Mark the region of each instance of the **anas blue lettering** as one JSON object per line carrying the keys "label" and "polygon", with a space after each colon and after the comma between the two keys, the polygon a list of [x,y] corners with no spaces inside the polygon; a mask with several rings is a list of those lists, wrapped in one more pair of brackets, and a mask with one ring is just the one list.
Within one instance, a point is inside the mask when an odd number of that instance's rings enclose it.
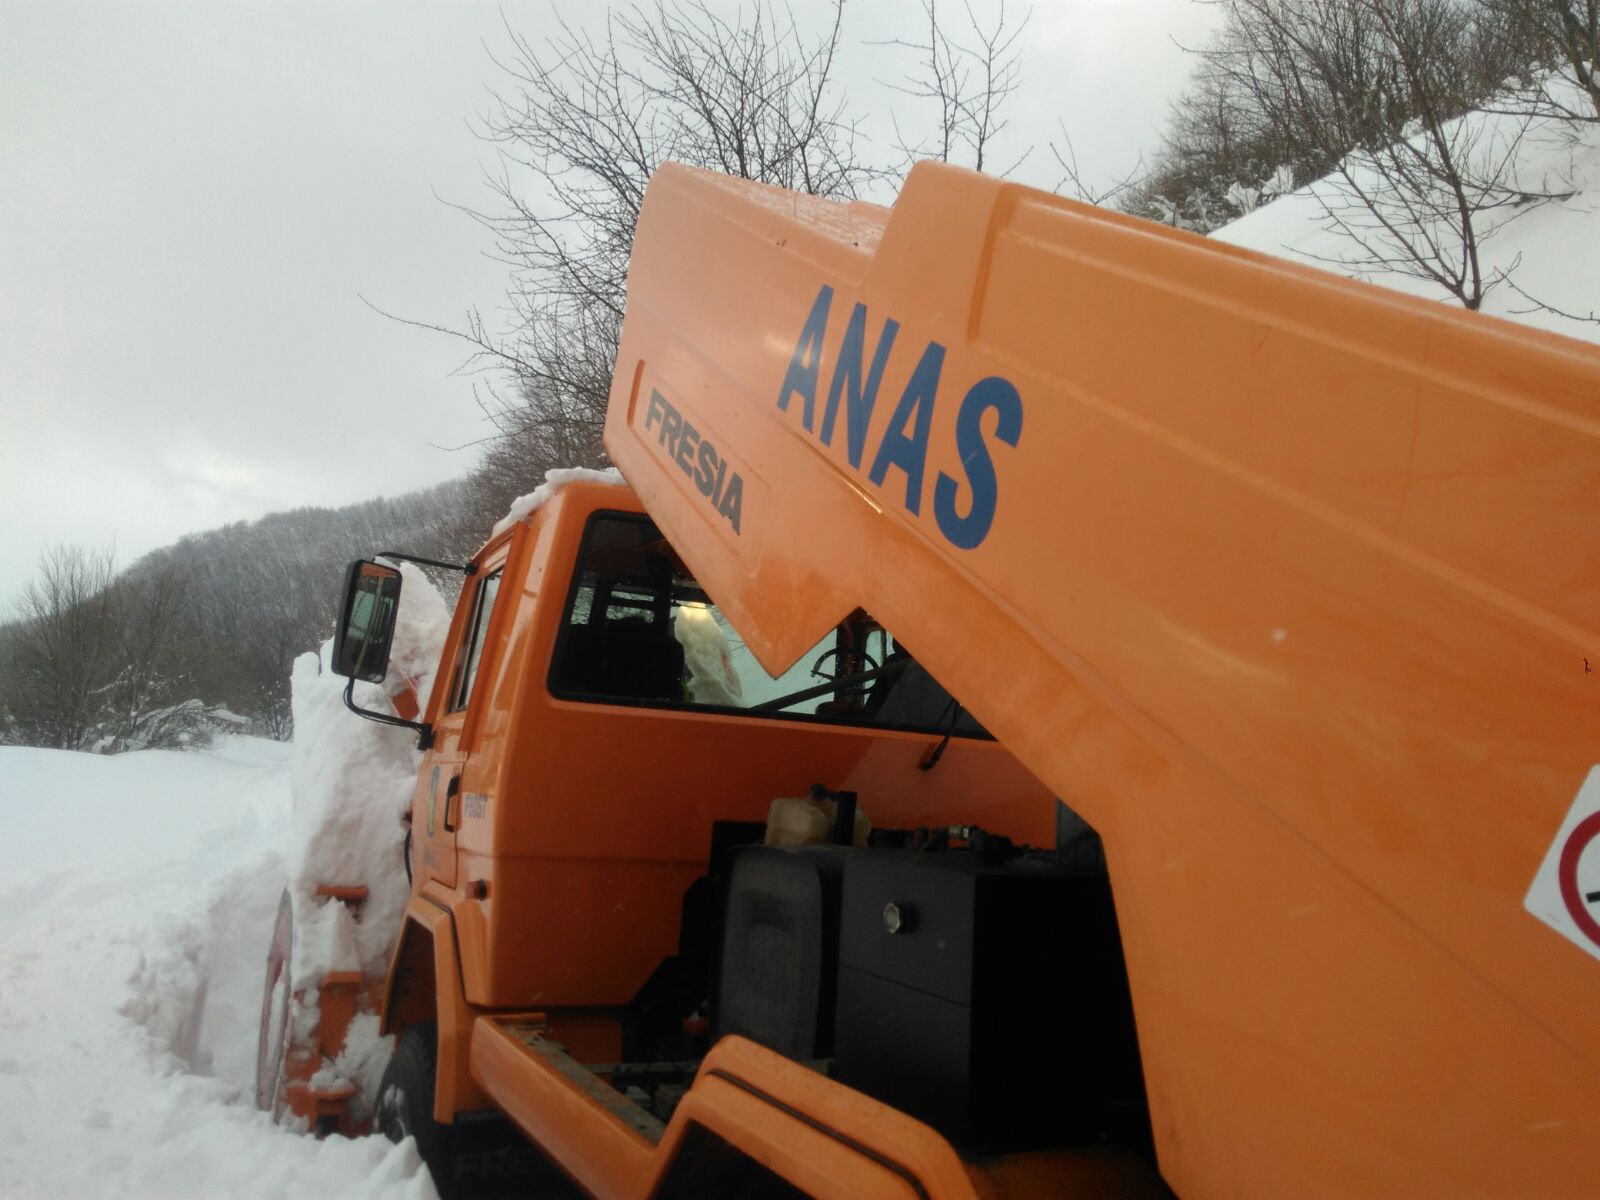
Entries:
{"label": "anas blue lettering", "polygon": [[778,410],[787,412],[792,395],[799,394],[803,400],[802,422],[807,432],[813,431],[815,402],[824,336],[833,293],[831,286],[823,285],[819,292],[803,327],[777,400]]}
{"label": "anas blue lettering", "polygon": [[[824,284],[817,292],[798,337],[777,398],[778,411],[788,413],[793,398],[800,397],[799,424],[830,451],[843,420],[846,459],[850,467],[910,516],[920,518],[935,416],[947,350],[940,342],[926,341],[890,417],[882,423],[875,445],[868,444],[880,393],[901,327],[893,317],[883,317],[879,337],[868,353],[868,305],[853,301],[830,362],[823,361],[834,289]],[[1023,402],[1017,387],[1005,377],[991,374],[968,388],[952,420],[941,421],[938,462],[954,459],[956,466],[938,473],[930,488],[934,522],[941,537],[957,550],[973,550],[987,539],[997,515],[1000,485],[994,446],[1018,446],[1023,426]],[[738,531],[743,481],[733,472],[724,488],[725,464],[707,450],[702,437],[695,482],[704,495],[709,480],[711,504]],[[694,432],[668,404],[659,418],[651,405],[646,424],[659,419],[663,444],[683,455],[693,455]],[[903,499],[885,487],[891,467],[905,475]],[[823,366],[830,370],[826,394],[819,396]],[[818,399],[824,400],[818,425]],[[954,440],[954,456],[945,441]]]}
{"label": "anas blue lettering", "polygon": [[946,347],[936,342],[930,342],[914,370],[885,432],[869,475],[870,483],[882,487],[890,465],[899,467],[906,474],[905,508],[914,515],[919,514],[930,429]]}
{"label": "anas blue lettering", "polygon": [[941,471],[934,488],[934,513],[941,532],[957,549],[974,549],[987,537],[997,508],[998,482],[991,454],[982,429],[984,417],[991,409],[997,413],[993,437],[1011,448],[1018,446],[1023,422],[1023,405],[1016,387],[1003,377],[990,376],[973,385],[964,398],[957,416],[955,432],[957,453],[972,498],[965,517],[957,513],[958,481]]}
{"label": "anas blue lettering", "polygon": [[874,410],[878,391],[899,327],[895,320],[887,318],[864,383],[862,377],[867,312],[864,304],[856,303],[848,321],[831,381],[819,439],[826,446],[831,446],[842,394],[846,402],[846,430],[848,455],[851,466],[857,469],[861,466],[867,430]]}

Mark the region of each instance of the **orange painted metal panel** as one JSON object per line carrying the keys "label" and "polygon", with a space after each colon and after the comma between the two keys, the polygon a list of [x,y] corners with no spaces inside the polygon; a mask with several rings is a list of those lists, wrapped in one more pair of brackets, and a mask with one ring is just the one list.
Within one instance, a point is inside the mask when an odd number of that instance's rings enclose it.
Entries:
{"label": "orange painted metal panel", "polygon": [[406,909],[405,920],[427,931],[433,952],[438,1041],[437,1046],[437,1085],[434,1108],[435,1119],[448,1124],[458,1113],[491,1107],[489,1097],[472,1076],[469,1059],[473,1022],[477,1014],[469,1005],[462,989],[462,972],[451,915],[437,900],[415,894]]}
{"label": "orange painted metal panel", "polygon": [[650,1141],[545,1058],[529,1050],[503,1023],[516,1018],[479,1018],[472,1033],[473,1074],[517,1123],[589,1193],[613,1200],[643,1200],[658,1188],[694,1125],[709,1130],[808,1195],[873,1200],[974,1200],[975,1190],[962,1161],[937,1133],[904,1115],[739,1037],[727,1037],[713,1049],[657,1144]]}
{"label": "orange painted metal panel", "polygon": [[646,507],[770,671],[784,668],[857,604],[885,623],[1035,773],[1106,835],[1163,1173],[1183,1196],[1488,1194],[1569,1197],[1600,1179],[1600,1024],[1592,1012],[1597,962],[1524,912],[1522,898],[1597,753],[1600,563],[1600,350],[1362,285],[942,166],[914,169],[895,210],[841,206],[682,168],[664,167],[650,187],[637,234],[606,444]]}
{"label": "orange painted metal panel", "polygon": [[573,1177],[594,1194],[609,1197],[643,1196],[641,1185],[651,1177],[654,1147],[635,1131],[593,1103],[588,1094],[573,1081],[533,1056],[512,1033],[488,1017],[478,1019],[472,1033],[471,1063],[474,1075],[503,1110]]}
{"label": "orange painted metal panel", "polygon": [[813,1196],[895,1198],[923,1195],[932,1200],[966,1200],[975,1193],[966,1169],[948,1142],[930,1128],[885,1105],[745,1039],[731,1036],[719,1042],[702,1064],[692,1088],[677,1111],[662,1148],[672,1154],[691,1122],[704,1124],[754,1159]]}

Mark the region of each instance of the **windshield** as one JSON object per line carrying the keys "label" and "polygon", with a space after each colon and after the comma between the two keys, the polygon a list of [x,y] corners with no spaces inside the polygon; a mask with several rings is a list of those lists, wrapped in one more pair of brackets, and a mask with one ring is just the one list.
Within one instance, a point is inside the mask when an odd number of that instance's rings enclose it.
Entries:
{"label": "windshield", "polygon": [[689,573],[651,521],[631,514],[599,513],[588,524],[549,678],[552,693],[567,698],[653,706],[682,707],[987,737],[981,728],[887,631],[860,612],[826,636],[789,670],[776,678],[764,670],[722,612]]}

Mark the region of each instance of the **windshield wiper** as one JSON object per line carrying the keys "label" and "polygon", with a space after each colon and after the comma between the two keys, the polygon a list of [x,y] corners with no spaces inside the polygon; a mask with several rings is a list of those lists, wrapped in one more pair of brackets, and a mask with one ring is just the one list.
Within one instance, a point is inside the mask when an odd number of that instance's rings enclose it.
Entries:
{"label": "windshield wiper", "polygon": [[909,659],[900,659],[875,668],[835,678],[811,687],[751,706],[745,711],[752,712],[774,711],[802,701],[850,687],[877,678],[898,674],[908,663]]}

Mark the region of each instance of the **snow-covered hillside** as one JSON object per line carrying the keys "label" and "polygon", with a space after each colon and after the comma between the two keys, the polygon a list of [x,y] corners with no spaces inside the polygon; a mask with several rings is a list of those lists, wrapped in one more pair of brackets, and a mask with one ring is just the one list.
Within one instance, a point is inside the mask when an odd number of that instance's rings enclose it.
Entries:
{"label": "snow-covered hillside", "polygon": [[398,1147],[380,1138],[316,1140],[280,1127],[253,1107],[256,1036],[265,952],[286,874],[282,854],[290,839],[289,746],[231,737],[205,753],[146,751],[111,757],[0,747],[0,817],[5,823],[6,864],[0,879],[0,1198],[152,1198],[309,1196],[426,1200],[436,1193],[410,1142]]}
{"label": "snow-covered hillside", "polygon": [[[1503,178],[1538,195],[1572,193],[1561,199],[1503,206],[1477,215],[1481,269],[1484,279],[1507,278],[1490,288],[1479,311],[1577,338],[1600,342],[1600,124],[1536,123],[1525,129],[1522,117],[1470,114],[1464,143],[1495,166],[1497,155],[1510,155]],[[1373,231],[1372,244],[1384,242],[1376,220],[1351,203],[1352,189],[1334,176],[1282,196],[1212,234],[1214,238],[1456,305],[1443,287],[1429,281],[1359,263],[1364,253],[1350,237],[1331,228],[1329,207],[1358,227]],[[1353,164],[1351,177],[1360,189],[1382,198],[1385,190],[1371,168]],[[1440,245],[1451,245],[1449,229],[1442,229]],[[1392,218],[1397,205],[1385,210]]]}

